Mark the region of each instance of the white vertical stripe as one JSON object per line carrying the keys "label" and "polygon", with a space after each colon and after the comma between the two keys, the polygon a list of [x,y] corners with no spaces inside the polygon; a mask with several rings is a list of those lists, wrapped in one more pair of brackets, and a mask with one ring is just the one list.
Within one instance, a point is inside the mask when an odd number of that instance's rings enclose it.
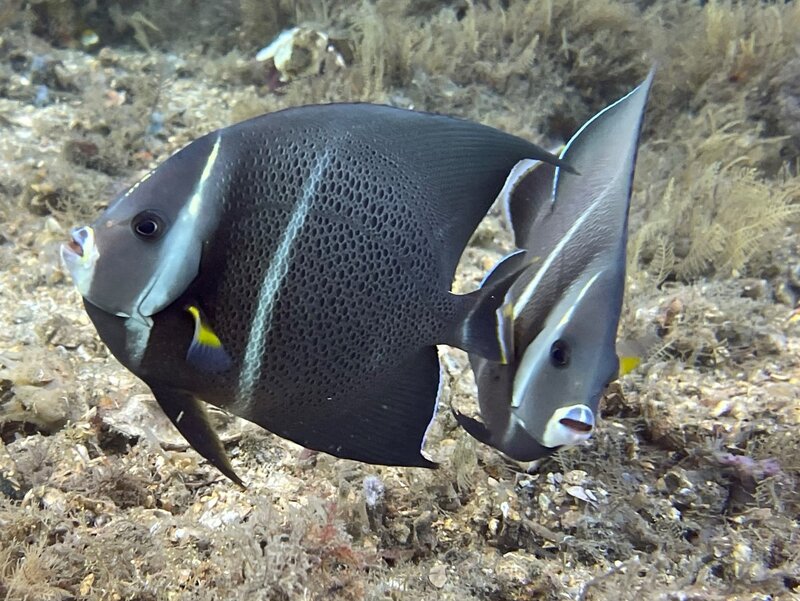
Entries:
{"label": "white vertical stripe", "polygon": [[303,187],[302,196],[295,206],[286,228],[283,233],[264,276],[259,292],[257,304],[246,347],[242,368],[239,375],[238,392],[238,401],[248,404],[252,398],[253,391],[260,378],[268,334],[272,326],[274,307],[278,292],[288,272],[289,266],[288,258],[293,244],[303,225],[310,209],[312,201],[318,190],[322,175],[330,161],[327,150],[315,165]]}
{"label": "white vertical stripe", "polygon": [[[194,251],[199,252],[199,244],[203,241],[198,239],[197,222],[202,209],[204,187],[211,174],[218,155],[222,136],[218,135],[208,157],[199,181],[189,202],[181,209],[162,246],[162,250],[156,263],[156,268],[140,294],[133,302],[134,310],[125,322],[126,334],[126,348],[131,364],[135,367],[140,365],[147,347],[153,323],[151,316],[162,309],[183,292],[181,286],[189,283],[188,278],[194,279],[196,273],[186,273],[186,265],[192,264],[190,258]],[[149,173],[127,193],[129,194],[143,181],[150,177]]]}
{"label": "white vertical stripe", "polygon": [[[544,356],[550,352],[550,345],[559,337],[564,328],[568,323],[585,295],[603,272],[603,269],[593,275],[578,292],[577,297],[566,307],[562,306],[571,299],[562,297],[547,320],[543,331],[525,350],[514,377],[511,407],[519,408],[527,397],[526,393],[535,369],[539,368],[544,360]],[[560,311],[564,311],[557,324],[552,324],[550,319],[557,318]]]}
{"label": "white vertical stripe", "polygon": [[147,348],[153,324],[151,317],[128,317],[124,322],[126,333],[126,350],[131,368],[135,369],[140,366]]}
{"label": "white vertical stripe", "polygon": [[215,209],[209,207],[204,196],[205,185],[210,176],[219,153],[222,135],[218,135],[213,147],[207,158],[202,174],[189,200],[181,209],[162,243],[155,269],[150,279],[140,295],[134,302],[135,311],[140,315],[145,317],[153,315],[175,300],[196,276],[200,260],[201,247],[205,233],[203,229],[207,226],[209,217]]}

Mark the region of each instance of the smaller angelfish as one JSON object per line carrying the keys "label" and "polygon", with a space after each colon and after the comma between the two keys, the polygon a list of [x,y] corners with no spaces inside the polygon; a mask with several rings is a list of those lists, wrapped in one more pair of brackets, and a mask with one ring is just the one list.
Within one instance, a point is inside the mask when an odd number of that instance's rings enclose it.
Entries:
{"label": "smaller angelfish", "polygon": [[470,355],[477,383],[481,422],[457,413],[460,424],[474,437],[519,461],[529,461],[545,456],[562,446],[573,445],[589,438],[593,432],[600,399],[606,386],[617,377],[621,366],[614,347],[624,292],[628,212],[640,129],[653,72],[640,86],[590,119],[565,146],[559,157],[577,169],[578,175],[538,161],[524,160],[515,166],[502,193],[517,247],[521,249],[498,264],[481,285],[488,286],[528,264],[504,298],[507,365]]}

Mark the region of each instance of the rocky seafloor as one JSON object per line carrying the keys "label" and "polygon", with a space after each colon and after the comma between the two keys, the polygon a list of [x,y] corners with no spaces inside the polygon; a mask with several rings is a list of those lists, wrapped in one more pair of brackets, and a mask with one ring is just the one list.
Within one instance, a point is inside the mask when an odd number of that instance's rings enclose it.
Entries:
{"label": "rocky seafloor", "polygon": [[[794,3],[561,1],[557,2],[178,2],[74,3],[66,1],[8,2],[0,8],[0,598],[9,600],[370,599],[665,599],[791,599],[800,596],[800,344],[795,309],[800,291],[797,221],[800,196],[800,8]],[[450,415],[449,405],[474,412],[475,388],[464,353],[441,347],[445,376],[442,404],[425,451],[442,466],[436,471],[369,466],[310,452],[216,411],[215,419],[246,491],[229,483],[187,446],[153,402],[146,387],[116,362],[99,340],[57,255],[72,226],[84,222],[149,169],[198,135],[249,116],[301,103],[364,99],[469,117],[551,146],[564,140],[587,118],[634,86],[655,62],[657,68],[634,187],[628,281],[620,338],[648,342],[641,366],[608,389],[600,427],[590,443],[531,465],[520,465],[471,440]],[[511,242],[499,210],[493,209],[465,254],[454,289],[471,290]],[[254,58],[281,30],[297,25],[328,35],[332,51],[303,49],[283,67]]]}

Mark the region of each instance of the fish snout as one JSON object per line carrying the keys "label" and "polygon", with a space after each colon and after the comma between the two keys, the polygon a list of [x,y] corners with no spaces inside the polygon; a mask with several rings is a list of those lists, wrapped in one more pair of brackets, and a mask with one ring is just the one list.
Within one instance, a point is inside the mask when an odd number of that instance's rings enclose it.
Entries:
{"label": "fish snout", "polygon": [[99,257],[99,252],[95,243],[94,230],[88,226],[72,229],[70,240],[61,245],[60,253],[62,261],[72,277],[80,293],[86,297],[90,288],[96,262]]}
{"label": "fish snout", "polygon": [[575,445],[590,438],[595,426],[595,419],[593,411],[586,405],[580,404],[560,408],[553,413],[546,426],[542,442],[543,446],[550,448]]}
{"label": "fish snout", "polygon": [[71,240],[64,244],[63,248],[67,251],[79,257],[84,257],[84,248],[87,242],[91,237],[91,228],[85,227],[81,227],[79,228],[74,228],[71,232]]}

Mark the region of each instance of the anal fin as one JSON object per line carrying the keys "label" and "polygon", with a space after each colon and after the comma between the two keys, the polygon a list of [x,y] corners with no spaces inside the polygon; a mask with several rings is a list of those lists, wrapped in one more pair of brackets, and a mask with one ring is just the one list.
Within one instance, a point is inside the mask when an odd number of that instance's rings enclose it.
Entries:
{"label": "anal fin", "polygon": [[234,471],[223,445],[217,434],[212,427],[206,410],[202,403],[192,394],[186,391],[165,386],[151,386],[151,390],[162,409],[190,445],[202,456],[218,469],[222,474],[241,487],[245,488],[244,484]]}
{"label": "anal fin", "polygon": [[[298,427],[297,423],[289,423],[273,431],[306,447],[339,457],[373,464],[398,466],[435,468],[436,464],[425,457],[421,452],[428,429],[436,413],[440,379],[440,367],[436,346],[422,348],[404,361],[378,374],[358,390],[348,391],[333,399],[324,414],[317,416],[304,427]],[[254,422],[253,416],[244,416]]]}

